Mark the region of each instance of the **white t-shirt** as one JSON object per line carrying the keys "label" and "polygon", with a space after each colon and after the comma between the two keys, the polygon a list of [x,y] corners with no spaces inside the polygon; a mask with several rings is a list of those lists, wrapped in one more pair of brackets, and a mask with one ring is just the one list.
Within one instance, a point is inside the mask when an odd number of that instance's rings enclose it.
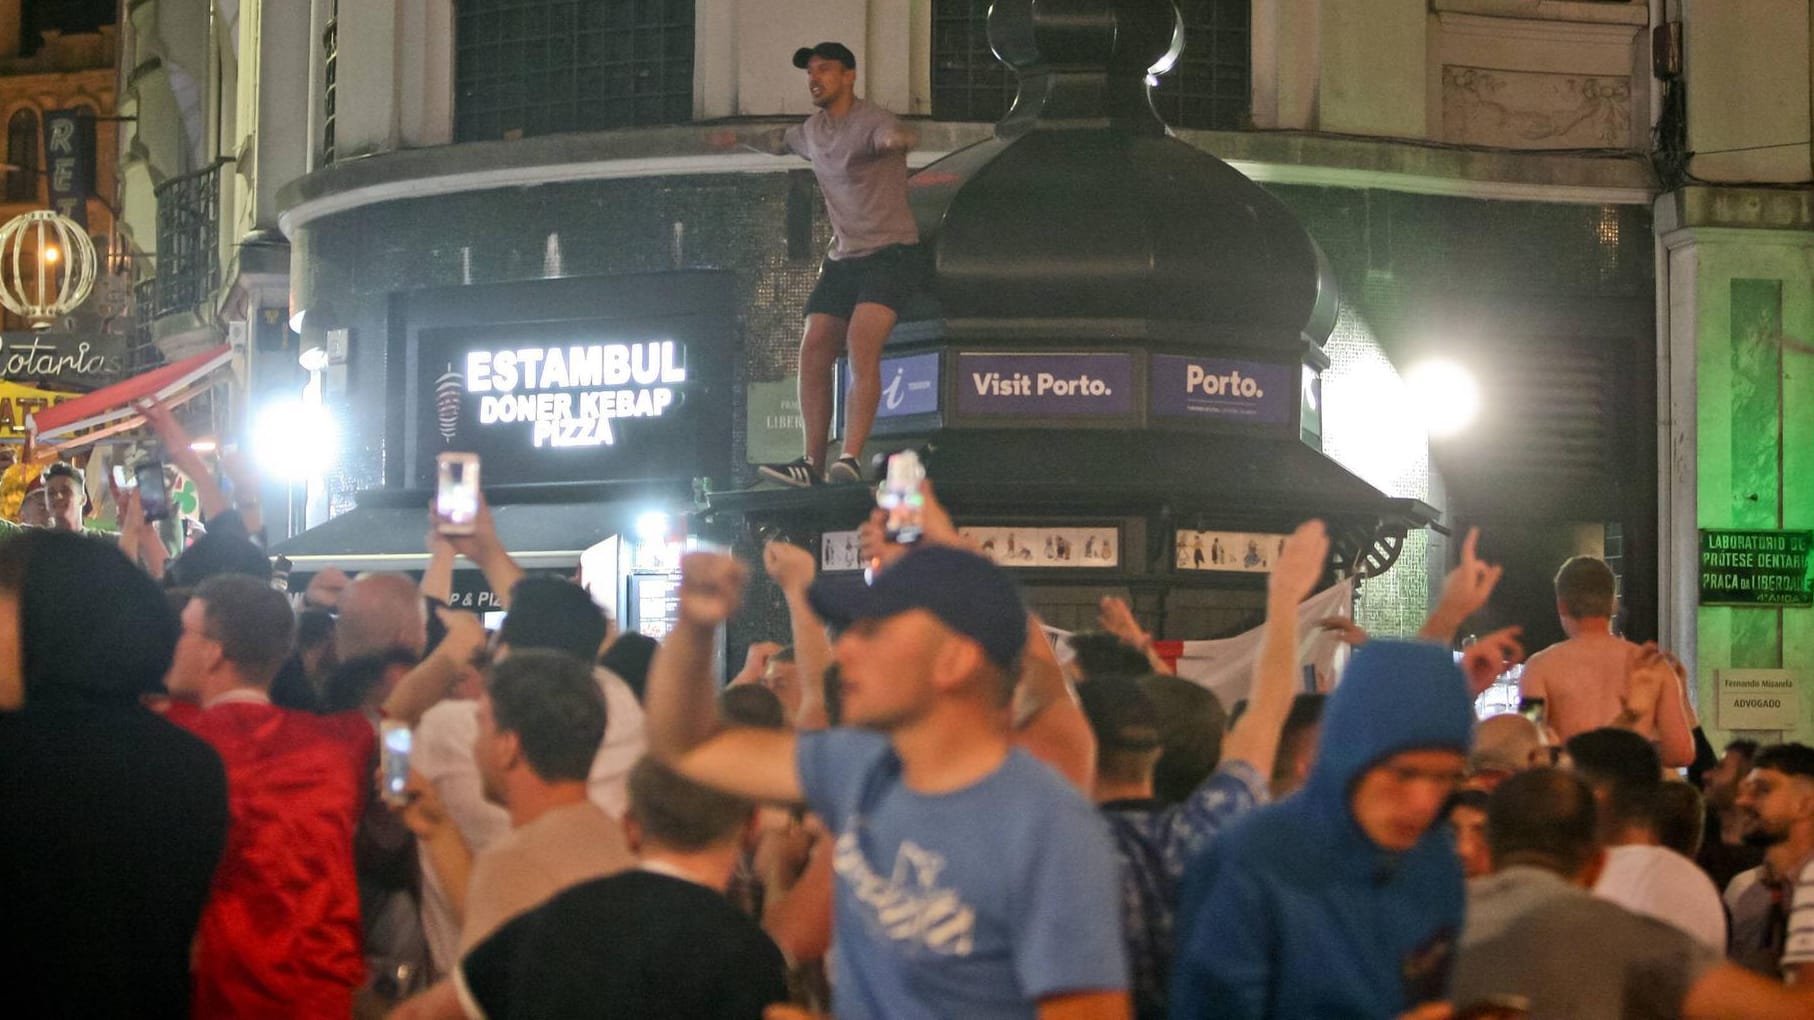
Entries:
{"label": "white t-shirt", "polygon": [[1802,866],[1792,897],[1781,964],[1785,972],[1804,963],[1814,963],[1814,859]]}
{"label": "white t-shirt", "polygon": [[[486,800],[472,751],[478,730],[476,701],[445,701],[427,710],[415,729],[411,758],[411,766],[431,782],[475,859],[512,829],[507,811],[501,806]],[[614,819],[620,819],[627,809],[627,775],[646,748],[643,710],[629,686],[615,674],[601,667],[593,670],[606,702],[607,731],[588,775],[588,798]],[[422,911],[425,934],[437,973],[449,974],[458,962],[461,927],[426,855],[418,855],[424,878]]]}
{"label": "white t-shirt", "polygon": [[1665,847],[1635,845],[1615,847],[1608,851],[1606,865],[1594,889],[1595,895],[1633,911],[1669,923],[1721,955],[1727,946],[1727,923],[1720,895],[1707,875],[1689,859]]}

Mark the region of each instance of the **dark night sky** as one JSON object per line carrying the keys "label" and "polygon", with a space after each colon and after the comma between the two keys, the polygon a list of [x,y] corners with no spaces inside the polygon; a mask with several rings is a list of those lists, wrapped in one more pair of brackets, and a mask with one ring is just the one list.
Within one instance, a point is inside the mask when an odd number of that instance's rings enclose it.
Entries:
{"label": "dark night sky", "polygon": [[22,0],[22,34],[27,52],[36,49],[39,33],[45,28],[58,28],[68,32],[92,31],[99,26],[114,23],[116,16],[116,0]]}

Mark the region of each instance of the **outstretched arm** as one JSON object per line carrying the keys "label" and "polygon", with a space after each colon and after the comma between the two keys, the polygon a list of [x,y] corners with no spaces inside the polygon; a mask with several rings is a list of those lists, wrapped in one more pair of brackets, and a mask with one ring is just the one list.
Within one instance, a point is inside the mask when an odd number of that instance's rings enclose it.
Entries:
{"label": "outstretched arm", "polygon": [[1074,691],[1065,677],[1039,617],[1029,613],[1027,642],[1020,680],[1015,692],[1016,744],[1057,771],[1088,796],[1094,784],[1097,750],[1096,740]]}
{"label": "outstretched arm", "polygon": [[1450,646],[1459,628],[1468,618],[1485,606],[1504,570],[1503,566],[1486,563],[1477,556],[1479,528],[1470,528],[1463,542],[1461,562],[1448,574],[1437,605],[1418,634],[1418,638]]}
{"label": "outstretched arm", "polygon": [[824,699],[824,675],[832,660],[831,647],[824,624],[811,607],[807,594],[816,572],[816,564],[811,553],[791,543],[772,541],[764,549],[764,568],[782,591],[788,608],[797,674],[800,679],[800,701],[794,724],[800,730],[825,729],[829,724]]}
{"label": "outstretched arm", "polygon": [[524,572],[509,554],[497,534],[495,520],[488,502],[481,492],[473,534],[469,536],[445,536],[449,545],[480,568],[488,584],[498,597],[502,608],[508,609],[512,591],[516,583],[523,578]]}
{"label": "outstretched arm", "polygon": [[711,672],[715,632],[739,607],[747,575],[744,567],[730,556],[712,553],[693,553],[683,558],[677,622],[659,648],[651,665],[645,719],[650,752],[694,781],[744,798],[797,803],[803,796],[798,774],[795,738],[792,733],[720,727]]}
{"label": "outstretched arm", "polygon": [[1155,650],[1152,635],[1140,626],[1127,602],[1115,596],[1104,596],[1099,603],[1098,625],[1100,629],[1117,637],[1124,643],[1144,654],[1152,671],[1160,675],[1171,675],[1175,672]]}
{"label": "outstretched arm", "polygon": [[1248,708],[1228,734],[1223,743],[1223,759],[1246,761],[1264,778],[1272,774],[1283,727],[1298,687],[1297,617],[1299,604],[1310,594],[1327,569],[1330,543],[1322,521],[1313,519],[1299,526],[1288,539],[1269,577],[1267,617]]}

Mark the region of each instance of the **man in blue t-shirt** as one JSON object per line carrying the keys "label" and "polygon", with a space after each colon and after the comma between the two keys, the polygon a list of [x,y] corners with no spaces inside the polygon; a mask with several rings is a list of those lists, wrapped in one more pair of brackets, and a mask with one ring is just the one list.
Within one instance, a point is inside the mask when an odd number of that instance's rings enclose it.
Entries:
{"label": "man in blue t-shirt", "polygon": [[987,560],[959,549],[931,546],[910,551],[868,586],[821,581],[810,592],[814,610],[841,633],[835,647],[848,729],[802,734],[719,727],[710,672],[714,631],[736,610],[746,573],[731,557],[697,553],[684,560],[678,620],[652,666],[646,708],[651,751],[694,780],[744,797],[809,804],[834,832],[836,1012],[837,1017],[1128,1018],[1127,965],[1119,921],[1116,864],[1105,827],[1089,805],[1058,775],[1011,744],[1008,708],[1027,634],[1026,611],[1013,581]]}

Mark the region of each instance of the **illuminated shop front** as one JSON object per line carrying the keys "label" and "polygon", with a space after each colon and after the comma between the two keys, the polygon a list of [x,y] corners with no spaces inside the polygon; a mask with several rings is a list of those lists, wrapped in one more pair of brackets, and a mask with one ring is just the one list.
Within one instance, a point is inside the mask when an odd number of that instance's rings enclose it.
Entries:
{"label": "illuminated shop front", "polygon": [[[454,450],[479,456],[482,481],[504,544],[525,568],[576,575],[629,626],[660,630],[659,606],[643,592],[675,569],[676,527],[697,485],[726,482],[731,441],[728,390],[734,317],[728,273],[689,271],[606,277],[575,277],[398,292],[390,296],[384,362],[400,371],[399,386],[384,399],[382,484],[357,494],[354,508],[276,548],[294,562],[293,585],[320,568],[419,570],[427,563],[423,543],[438,454]],[[481,611],[499,608],[499,600],[474,569],[456,572],[455,605]]]}

